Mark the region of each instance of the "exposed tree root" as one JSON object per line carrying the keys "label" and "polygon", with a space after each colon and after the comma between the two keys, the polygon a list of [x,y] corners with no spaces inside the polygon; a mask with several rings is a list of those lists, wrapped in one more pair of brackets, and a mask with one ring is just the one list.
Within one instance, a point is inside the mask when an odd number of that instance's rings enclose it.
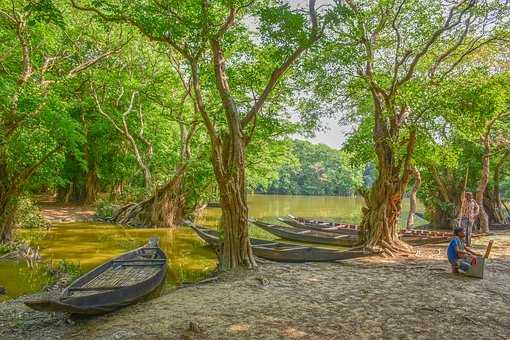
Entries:
{"label": "exposed tree root", "polygon": [[156,191],[154,195],[140,202],[127,204],[116,211],[111,220],[112,222],[125,225],[144,227],[152,226],[155,227],[174,227],[178,225],[182,219],[187,214],[186,205],[186,196],[182,189],[182,183],[184,172],[184,166],[179,168],[175,176],[165,185]]}

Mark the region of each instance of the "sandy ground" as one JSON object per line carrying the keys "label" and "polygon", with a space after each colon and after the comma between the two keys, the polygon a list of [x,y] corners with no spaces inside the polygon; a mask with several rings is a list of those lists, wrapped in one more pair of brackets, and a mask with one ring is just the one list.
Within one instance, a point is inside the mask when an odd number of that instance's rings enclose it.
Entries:
{"label": "sandy ground", "polygon": [[[258,270],[220,276],[215,282],[178,289],[169,294],[99,317],[71,319],[64,315],[34,312],[22,304],[23,298],[0,305],[0,339],[59,339],[79,338],[130,339],[395,339],[510,339],[510,233],[489,237],[497,240],[487,267],[485,279],[481,280],[450,274],[448,264],[444,258],[445,246],[428,246],[415,248],[416,254],[407,258],[385,259],[378,258],[348,261],[339,263],[301,264],[262,263]],[[479,251],[489,238],[477,240]]]}
{"label": "sandy ground", "polygon": [[41,211],[48,221],[52,223],[72,222],[81,221],[88,221],[93,220],[95,215],[95,211],[93,207],[79,205],[56,203],[52,202],[48,200],[44,200],[46,201],[39,202],[38,205]]}

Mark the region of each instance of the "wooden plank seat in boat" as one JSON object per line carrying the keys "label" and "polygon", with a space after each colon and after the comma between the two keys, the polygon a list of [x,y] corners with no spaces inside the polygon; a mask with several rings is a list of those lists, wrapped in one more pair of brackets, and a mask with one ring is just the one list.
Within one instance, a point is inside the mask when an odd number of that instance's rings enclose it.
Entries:
{"label": "wooden plank seat in boat", "polygon": [[129,260],[115,260],[111,262],[114,263],[130,263],[135,262],[152,263],[158,263],[165,262],[165,260],[163,259],[131,259]]}

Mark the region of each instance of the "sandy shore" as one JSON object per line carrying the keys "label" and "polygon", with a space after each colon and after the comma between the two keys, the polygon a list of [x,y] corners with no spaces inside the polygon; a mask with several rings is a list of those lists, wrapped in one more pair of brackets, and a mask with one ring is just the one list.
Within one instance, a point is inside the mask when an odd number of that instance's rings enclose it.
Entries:
{"label": "sandy shore", "polygon": [[[444,258],[445,246],[429,246],[416,248],[416,254],[407,258],[356,260],[339,263],[301,264],[263,263],[258,270],[224,275],[215,282],[179,289],[169,294],[103,316],[81,319],[69,319],[64,315],[42,313],[30,310],[21,303],[26,297],[0,304],[0,338],[12,339],[93,338],[116,339],[320,339],[440,339],[510,339],[510,233],[489,237],[497,240],[483,280],[452,275]],[[480,251],[488,241],[488,237],[477,241]]]}

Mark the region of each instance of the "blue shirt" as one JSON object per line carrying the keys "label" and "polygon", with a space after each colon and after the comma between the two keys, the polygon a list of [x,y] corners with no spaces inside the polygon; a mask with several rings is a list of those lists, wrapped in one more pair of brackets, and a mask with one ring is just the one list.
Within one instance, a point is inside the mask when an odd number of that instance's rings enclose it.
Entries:
{"label": "blue shirt", "polygon": [[448,247],[447,252],[448,259],[450,263],[455,264],[459,258],[457,251],[457,246],[460,250],[464,250],[464,244],[462,240],[457,236],[454,236],[450,243]]}

